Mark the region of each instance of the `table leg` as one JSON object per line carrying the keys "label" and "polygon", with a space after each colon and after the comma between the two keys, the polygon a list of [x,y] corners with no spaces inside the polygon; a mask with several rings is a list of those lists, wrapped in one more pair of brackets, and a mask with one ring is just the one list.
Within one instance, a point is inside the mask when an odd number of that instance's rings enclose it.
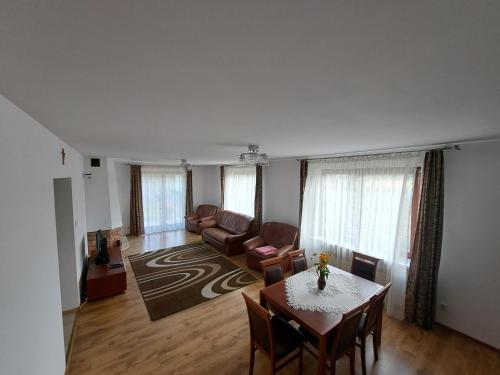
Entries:
{"label": "table leg", "polygon": [[327,335],[326,335],[319,337],[319,342],[318,371],[318,375],[323,375],[325,374],[326,366],[327,354],[328,356],[327,349]]}

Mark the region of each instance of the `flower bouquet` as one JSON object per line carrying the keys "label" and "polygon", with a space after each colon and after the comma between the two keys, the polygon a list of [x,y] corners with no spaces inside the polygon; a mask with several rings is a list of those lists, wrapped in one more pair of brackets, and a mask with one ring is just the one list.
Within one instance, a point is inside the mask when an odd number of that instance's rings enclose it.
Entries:
{"label": "flower bouquet", "polygon": [[[321,291],[322,290],[326,287],[326,278],[327,280],[329,274],[328,263],[329,256],[325,253],[320,253],[318,260],[314,265],[316,269],[316,271],[319,277],[318,280],[318,287]],[[316,253],[312,255],[316,255]]]}

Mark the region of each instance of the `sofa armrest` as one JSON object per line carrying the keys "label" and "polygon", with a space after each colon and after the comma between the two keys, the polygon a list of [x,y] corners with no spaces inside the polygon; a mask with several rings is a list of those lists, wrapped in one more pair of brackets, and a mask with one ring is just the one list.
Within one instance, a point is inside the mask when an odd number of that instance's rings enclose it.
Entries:
{"label": "sofa armrest", "polygon": [[278,250],[276,253],[276,255],[281,257],[285,256],[291,251],[294,249],[294,245],[292,244],[288,245],[286,245],[278,249]]}
{"label": "sofa armrest", "polygon": [[255,249],[256,248],[264,245],[265,243],[262,237],[260,236],[256,236],[244,242],[243,245],[246,249],[250,251]]}
{"label": "sofa armrest", "polygon": [[209,228],[217,226],[217,221],[215,219],[212,219],[208,220],[199,222],[199,224],[198,225],[203,229]]}
{"label": "sofa armrest", "polygon": [[199,219],[199,216],[195,213],[191,213],[193,212],[186,214],[185,217],[186,220],[190,220]]}
{"label": "sofa armrest", "polygon": [[215,217],[213,216],[209,216],[205,217],[199,218],[199,222],[203,222],[209,220],[215,220]]}

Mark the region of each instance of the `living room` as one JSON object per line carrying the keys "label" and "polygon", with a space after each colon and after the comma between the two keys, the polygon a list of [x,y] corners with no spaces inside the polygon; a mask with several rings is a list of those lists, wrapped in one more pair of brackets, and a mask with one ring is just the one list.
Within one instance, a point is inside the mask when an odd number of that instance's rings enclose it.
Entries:
{"label": "living room", "polygon": [[[492,2],[386,2],[374,4],[332,2],[234,3],[106,2],[46,3],[3,1],[0,14],[0,89],[1,253],[0,272],[0,374],[220,374],[263,373],[450,374],[459,373],[492,374],[500,369],[499,243],[500,130],[499,5]],[[369,276],[354,265],[373,263]],[[256,328],[257,315],[270,325]],[[262,328],[271,332],[263,345]],[[348,333],[349,322],[355,322],[356,332]],[[351,341],[340,351],[343,336]]]}

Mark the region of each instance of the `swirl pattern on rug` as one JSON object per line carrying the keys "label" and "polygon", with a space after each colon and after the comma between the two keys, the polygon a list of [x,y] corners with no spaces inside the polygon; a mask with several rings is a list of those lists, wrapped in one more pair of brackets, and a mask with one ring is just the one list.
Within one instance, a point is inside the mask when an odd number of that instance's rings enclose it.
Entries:
{"label": "swirl pattern on rug", "polygon": [[220,253],[209,245],[202,242],[128,256],[151,320],[156,320],[248,285],[256,280],[253,276],[238,267],[228,260]]}

